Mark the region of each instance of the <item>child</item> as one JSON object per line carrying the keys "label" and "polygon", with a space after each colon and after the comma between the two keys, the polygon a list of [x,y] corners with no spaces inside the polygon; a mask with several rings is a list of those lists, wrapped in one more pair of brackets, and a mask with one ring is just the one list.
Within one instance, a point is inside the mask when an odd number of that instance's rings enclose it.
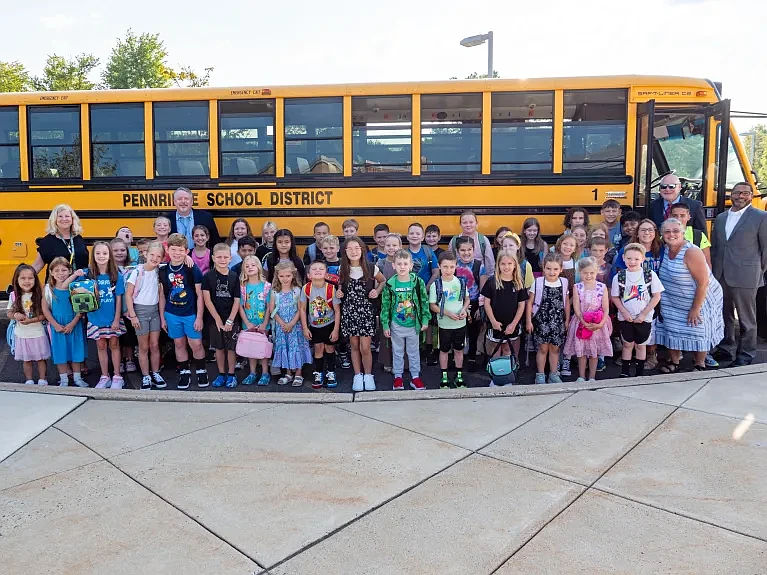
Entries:
{"label": "child", "polygon": [[203,275],[195,265],[189,268],[186,264],[188,245],[186,236],[175,233],[168,238],[168,254],[171,262],[159,269],[159,311],[161,327],[174,342],[175,354],[179,370],[177,389],[189,389],[191,377],[191,368],[189,360],[188,347],[192,349],[198,388],[204,388],[208,386],[205,351],[202,341],[204,303],[201,286]]}
{"label": "child", "polygon": [[[126,333],[119,337],[122,355],[122,361],[120,367],[120,373],[136,371],[136,366],[133,360],[135,348],[138,342],[132,324],[129,322],[125,325],[126,329]],[[126,283],[131,272],[135,267],[128,262],[129,252],[127,244],[120,238],[114,238],[110,243],[114,259],[118,269]],[[127,311],[127,297],[122,306],[123,316]],[[127,282],[126,284],[126,293],[127,291]]]}
{"label": "child", "polygon": [[[171,228],[171,222],[166,216],[160,216],[155,219],[153,227],[156,236],[155,240],[161,243],[166,250],[167,248],[167,241]],[[163,262],[167,263],[168,260],[166,251]]]}
{"label": "child", "polygon": [[344,221],[342,225],[342,229],[345,240],[349,238],[354,237],[358,235],[359,225],[358,220],[351,218]]}
{"label": "child", "polygon": [[128,248],[128,260],[124,267],[134,266],[138,265],[139,252],[137,248],[132,246],[133,240],[133,236],[131,228],[124,226],[118,229],[115,237],[123,240]]}
{"label": "child", "polygon": [[684,239],[692,243],[703,251],[704,256],[710,269],[711,267],[711,259],[710,252],[711,244],[705,233],[699,230],[695,230],[689,224],[691,217],[690,207],[688,203],[679,202],[671,206],[670,217],[680,221],[684,230]]}
{"label": "child", "polygon": [[49,281],[44,290],[42,302],[42,311],[50,326],[51,351],[52,359],[58,370],[60,379],[60,386],[65,387],[69,385],[68,371],[70,362],[74,377],[74,383],[79,387],[89,387],[82,379],[80,368],[87,355],[83,328],[82,315],[74,312],[71,302],[68,286],[76,276],[71,271],[68,260],[62,257],[56,257],[49,266],[50,273]]}
{"label": "child", "polygon": [[[561,258],[561,276],[567,280],[568,284],[568,298],[572,298],[572,292],[574,284],[580,281],[580,277],[576,266],[576,262],[580,257],[578,245],[574,235],[572,233],[562,235],[557,241],[553,249],[554,252],[559,254]],[[567,376],[571,376],[570,360],[570,356],[561,355],[561,368],[558,372],[562,375]]]}
{"label": "child", "polygon": [[[429,295],[430,310],[438,315],[440,351],[439,360],[442,375],[440,383],[440,388],[461,387],[466,387],[462,374],[463,362],[463,350],[466,338],[466,321],[470,300],[464,282],[455,275],[457,258],[452,251],[445,251],[440,255],[439,262],[440,277],[429,287]],[[448,376],[448,355],[452,348],[454,354],[455,364],[457,372],[454,380],[450,380]]]}
{"label": "child", "polygon": [[519,353],[521,329],[528,293],[521,276],[517,253],[501,249],[497,256],[495,272],[484,285],[481,292],[484,297],[484,307],[490,327],[486,334],[486,339],[495,344],[493,356],[498,355],[510,355],[512,346],[516,357]]}
{"label": "child", "polygon": [[145,263],[141,264],[128,275],[126,291],[127,317],[135,330],[139,351],[139,365],[142,375],[142,389],[149,390],[153,385],[158,389],[163,389],[168,385],[159,373],[161,359],[159,339],[160,341],[161,319],[159,305],[160,294],[158,284],[158,270],[165,253],[163,246],[158,242],[153,242],[148,249]]}
{"label": "child", "polygon": [[550,370],[548,383],[563,383],[557,370],[560,347],[564,344],[570,318],[570,299],[568,295],[568,279],[560,276],[562,271],[562,259],[559,253],[554,252],[546,255],[544,259],[544,276],[536,279],[527,301],[526,314],[526,326],[528,333],[532,333],[537,347],[535,384],[546,384],[545,370],[547,358]]}
{"label": "child", "polygon": [[262,240],[256,251],[256,256],[260,262],[270,253],[275,252],[274,241],[274,236],[278,229],[277,224],[273,221],[267,221],[263,224],[262,231]]}
{"label": "child", "polygon": [[596,381],[598,357],[612,354],[612,346],[610,338],[612,327],[609,317],[609,293],[606,285],[596,280],[598,269],[596,260],[590,256],[577,261],[581,280],[575,287],[573,301],[575,320],[570,323],[564,350],[565,356],[574,356],[578,357],[579,371],[577,382],[586,382],[586,366],[588,361],[589,381]]}
{"label": "child", "polygon": [[411,272],[412,266],[412,257],[409,251],[400,249],[394,253],[394,264],[397,274],[389,278],[381,288],[383,293],[381,315],[381,324],[385,337],[391,338],[393,356],[394,390],[403,390],[404,355],[407,352],[411,377],[411,388],[424,391],[425,387],[420,377],[419,333],[428,329],[431,317],[425,284],[421,278]]}
{"label": "child", "polygon": [[275,232],[274,241],[275,250],[265,256],[262,262],[262,266],[267,276],[267,280],[272,284],[274,277],[274,268],[277,263],[286,263],[291,262],[295,266],[297,270],[299,285],[305,276],[305,267],[302,261],[297,255],[297,250],[292,232],[287,229],[281,229]]}
{"label": "child", "polygon": [[[589,255],[595,259],[597,267],[596,281],[609,286],[611,281],[613,265],[609,263],[605,259],[608,252],[609,243],[604,237],[595,236],[592,232],[592,238],[589,245]],[[599,355],[597,363],[597,372],[605,371],[605,366],[604,355]],[[611,326],[614,318],[614,306],[611,309]],[[594,232],[603,231],[599,228],[594,228]],[[612,338],[616,338],[614,329],[612,332]],[[599,224],[601,227],[605,224]]]}
{"label": "child", "polygon": [[257,242],[251,235],[238,238],[237,243],[238,247],[237,254],[240,260],[236,265],[231,266],[232,271],[239,277],[242,271],[242,261],[246,256],[255,255],[257,250]]}
{"label": "child", "polygon": [[633,351],[636,350],[636,376],[643,376],[647,351],[646,345],[651,336],[653,315],[653,311],[659,302],[664,288],[654,271],[644,268],[645,247],[637,243],[631,243],[625,246],[623,257],[628,269],[619,271],[613,279],[611,290],[612,300],[618,310],[618,326],[623,344],[621,377],[630,377],[630,367]]}
{"label": "child", "polygon": [[208,246],[210,235],[209,231],[205,225],[197,225],[193,227],[192,234],[194,243],[194,247],[190,250],[189,255],[194,263],[200,271],[203,276],[209,271],[212,265],[212,256],[211,251]]}
{"label": "child", "polygon": [[587,228],[581,225],[572,226],[570,233],[575,238],[577,243],[576,254],[576,260],[587,255],[588,232]]}
{"label": "child", "polygon": [[326,264],[326,274],[325,279],[335,287],[338,288],[340,281],[340,271],[341,261],[339,255],[340,239],[336,236],[332,235],[328,235],[321,241],[321,251],[322,257],[317,259],[322,259]]}
{"label": "child", "polygon": [[372,360],[371,341],[375,331],[375,316],[374,301],[378,296],[376,289],[376,281],[380,284],[386,281],[376,265],[369,262],[367,256],[367,247],[360,238],[353,236],[346,239],[344,246],[340,275],[340,288],[337,293],[339,299],[343,300],[341,320],[341,330],[344,338],[350,340],[352,364],[355,372],[352,388],[354,392],[376,390],[372,370]]}
{"label": "child", "polygon": [[48,338],[42,323],[45,318],[43,312],[42,291],[38,276],[33,267],[22,263],[16,269],[12,281],[13,291],[9,299],[7,307],[8,311],[7,316],[9,320],[15,320],[15,346],[14,359],[23,363],[23,370],[26,384],[34,385],[33,374],[33,364],[37,363],[38,377],[37,385],[48,385],[47,376],[47,359],[51,357],[51,350]]}
{"label": "child", "polygon": [[[398,251],[402,249],[401,235],[394,233],[390,233],[385,240],[385,245],[386,259],[379,261],[381,272],[386,281],[397,274],[395,267],[395,256]],[[392,361],[391,342],[388,336],[384,336],[382,321],[378,324],[378,339],[380,343],[379,347],[378,358],[379,363],[383,366],[384,371],[388,373],[392,373]],[[384,288],[383,285],[378,288],[379,295]],[[410,258],[411,263],[412,265],[412,258]],[[426,306],[428,309],[428,301]]]}
{"label": "child", "polygon": [[387,280],[396,274],[395,263],[395,254],[402,249],[402,243],[401,236],[396,233],[389,233],[385,240],[384,247],[386,256],[385,259],[379,261],[379,267],[385,279]]}
{"label": "child", "polygon": [[607,239],[611,245],[620,241],[622,233],[620,220],[622,211],[620,203],[614,199],[608,199],[602,204],[601,213],[603,218],[603,222],[606,226],[607,235],[605,239]]}
{"label": "child", "polygon": [[374,228],[374,239],[377,246],[368,252],[368,260],[375,264],[378,264],[380,260],[386,259],[385,242],[390,232],[388,224],[377,224]]}
{"label": "child", "polygon": [[575,226],[583,226],[588,228],[589,224],[589,215],[585,208],[579,207],[573,207],[568,210],[564,219],[563,224],[565,229],[564,233],[566,234],[572,231]]}
{"label": "child", "polygon": [[[269,316],[267,312],[270,297],[271,285],[266,279],[261,265],[257,256],[245,256],[242,263],[242,272],[240,276],[241,292],[241,298],[240,315],[244,329],[250,331],[258,331],[265,334],[268,332]],[[255,383],[260,386],[268,385],[270,380],[269,364],[269,358],[263,358],[259,359],[249,358],[250,374],[242,380],[243,385],[251,385]],[[259,379],[256,373],[256,369],[259,362],[261,366],[261,375]]]}
{"label": "child", "polygon": [[494,237],[493,246],[493,251],[497,260],[497,254],[503,249],[502,244],[503,239],[508,233],[512,231],[511,229],[505,226],[500,226],[497,230]]}
{"label": "child", "polygon": [[303,258],[303,263],[308,266],[317,259],[322,257],[322,240],[330,234],[330,229],[328,224],[324,222],[317,222],[314,226],[314,236],[315,242],[306,248]]}
{"label": "child", "polygon": [[236,339],[240,328],[238,318],[240,299],[239,281],[236,275],[229,267],[231,256],[231,247],[224,243],[214,245],[213,252],[214,268],[203,277],[202,286],[204,302],[210,318],[208,327],[210,343],[214,348],[219,374],[211,385],[215,387],[235,388],[238,383],[235,375],[236,347]]}
{"label": "child", "polygon": [[[340,303],[335,287],[326,281],[327,266],[322,260],[316,260],[309,265],[309,282],[302,288],[300,296],[300,317],[305,338],[313,344],[314,354],[314,368],[312,388],[319,389],[324,385],[329,388],[335,388],[337,384],[335,372],[335,343],[339,338],[341,314]],[[325,374],[323,378],[323,362]]]}
{"label": "child", "polygon": [[434,224],[429,224],[425,230],[425,243],[433,252],[436,258],[445,250],[438,246],[441,239],[441,232],[439,227]]}
{"label": "child", "polygon": [[[464,211],[459,218],[459,223],[462,230],[460,235],[474,240],[474,258],[483,262],[485,268],[488,274],[493,274],[495,262],[493,254],[491,242],[485,236],[478,232],[478,219],[475,213],[471,211]],[[449,243],[449,249],[455,251],[456,249],[456,240],[459,236],[454,236]]]}
{"label": "child", "polygon": [[635,211],[630,211],[620,216],[621,230],[621,238],[617,241],[612,242],[616,252],[622,247],[632,242],[632,240],[636,234],[639,223],[642,219],[642,215]]}
{"label": "child", "polygon": [[540,236],[540,224],[536,218],[527,218],[524,222],[522,227],[524,239],[524,258],[530,263],[535,279],[543,276],[543,261],[545,256],[548,252],[548,247],[546,243]]}
{"label": "child", "polygon": [[416,222],[411,224],[408,229],[408,238],[409,248],[413,261],[413,270],[424,282],[428,287],[439,275],[439,269],[437,259],[431,248],[423,245],[424,235],[424,229],[422,225]]}
{"label": "child", "polygon": [[522,255],[521,244],[521,240],[516,233],[508,231],[501,242],[501,250],[509,252],[516,258],[525,290],[530,288],[535,278],[532,266]]}
{"label": "child", "polygon": [[470,299],[470,306],[467,318],[468,348],[467,367],[470,372],[476,372],[476,363],[477,341],[481,325],[479,310],[479,300],[480,292],[488,277],[482,261],[474,259],[474,242],[471,237],[459,236],[454,243],[458,255],[455,275],[461,279],[466,287],[466,292]]}
{"label": "child", "polygon": [[[118,271],[108,243],[98,240],[93,246],[88,274],[98,284],[99,308],[88,314],[87,337],[96,340],[101,371],[101,376],[95,388],[106,388],[121,389],[125,383],[120,373],[121,353],[118,337],[127,332],[121,315],[122,299],[125,294],[125,284],[122,276]],[[109,364],[108,348],[111,355],[115,375],[110,379],[108,370]],[[79,275],[84,275],[83,271],[78,269]]]}
{"label": "child", "polygon": [[[272,288],[269,306],[269,315],[274,321],[274,356],[272,366],[286,370],[284,375],[277,380],[278,385],[292,384],[295,388],[302,386],[304,381],[301,372],[303,365],[311,362],[312,358],[304,328],[303,332],[296,327],[299,321],[305,326],[305,315],[303,308],[299,302],[303,295],[299,286],[296,267],[290,262],[282,262],[276,265],[275,274],[275,283]],[[335,388],[335,374],[332,379]]]}
{"label": "child", "polygon": [[138,263],[141,264],[146,262],[146,258],[148,250],[152,240],[147,238],[144,238],[137,241],[137,248],[139,255]]}
{"label": "child", "polygon": [[239,247],[239,240],[247,236],[253,237],[252,231],[249,223],[243,218],[237,218],[232,223],[226,243],[230,246],[231,256],[230,268],[232,268],[242,261],[242,259],[238,253]]}

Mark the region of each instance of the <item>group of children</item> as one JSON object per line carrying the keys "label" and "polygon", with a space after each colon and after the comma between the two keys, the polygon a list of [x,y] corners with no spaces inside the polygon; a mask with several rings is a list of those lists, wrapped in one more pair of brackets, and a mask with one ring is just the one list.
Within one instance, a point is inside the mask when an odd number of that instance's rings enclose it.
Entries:
{"label": "group of children", "polygon": [[[337,387],[336,360],[354,369],[353,391],[374,391],[373,350],[393,378],[393,389],[403,389],[406,366],[412,389],[424,390],[420,361],[441,365],[440,387],[465,387],[463,369],[476,370],[478,344],[488,357],[520,353],[520,342],[528,332],[528,349],[537,349],[535,383],[558,383],[569,370],[569,357],[578,358],[579,381],[594,379],[612,350],[611,302],[615,306],[622,342],[623,376],[636,353],[636,375],[642,375],[654,310],[663,289],[654,271],[643,269],[644,246],[632,242],[641,217],[633,212],[622,215],[619,203],[609,199],[602,207],[603,222],[590,228],[587,210],[573,207],[565,219],[566,231],[550,250],[540,235],[540,225],[534,217],[523,222],[521,237],[504,226],[490,240],[479,232],[477,215],[469,211],[460,216],[461,233],[443,251],[439,227],[410,224],[405,240],[382,223],[373,228],[376,245],[371,251],[357,235],[359,226],[353,218],[343,222],[343,238],[332,235],[325,222],[314,225],[314,240],[300,259],[292,232],[267,221],[258,244],[246,219],[234,220],[227,241],[208,247],[209,233],[203,225],[193,228],[193,247],[182,234],[169,234],[170,222],[161,216],[155,222],[156,239],[134,242],[130,228],[122,227],[111,242],[95,242],[88,270],[73,270],[64,257],[51,261],[48,284],[42,289],[33,268],[23,265],[16,270],[8,316],[16,322],[16,359],[23,362],[27,383],[33,383],[33,364],[38,363],[38,384],[45,384],[46,360],[51,357],[60,374],[60,385],[86,385],[79,372],[87,353],[86,338],[96,340],[101,374],[97,388],[122,388],[124,371],[136,371],[133,348],[137,348],[143,389],[167,387],[161,371],[161,331],[173,340],[179,375],[178,389],[189,388],[193,373],[198,387],[207,387],[206,349],[214,349],[218,372],[213,387],[237,387],[236,370],[246,359],[250,369],[242,384],[269,385],[273,368],[280,370],[278,385],[303,386],[302,366],[313,363],[312,388]],[[69,298],[69,283],[87,276],[98,284],[99,308],[87,314],[76,313]],[[269,357],[237,339],[241,330],[270,336]],[[619,248],[623,267],[616,275],[612,268]],[[448,373],[451,353],[454,373]]]}

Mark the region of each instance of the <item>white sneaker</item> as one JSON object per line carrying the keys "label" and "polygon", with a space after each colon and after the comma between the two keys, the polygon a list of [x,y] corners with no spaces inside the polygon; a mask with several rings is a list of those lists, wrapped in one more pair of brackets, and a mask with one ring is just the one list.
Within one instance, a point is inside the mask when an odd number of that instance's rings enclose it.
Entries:
{"label": "white sneaker", "polygon": [[102,389],[109,388],[111,385],[111,379],[107,376],[101,376],[96,386],[94,386],[98,389]]}
{"label": "white sneaker", "polygon": [[360,392],[364,390],[364,379],[363,374],[354,374],[353,380],[352,391],[356,392]]}
{"label": "white sneaker", "polygon": [[42,386],[46,386],[48,385],[48,381],[45,379],[39,379],[37,383],[38,385]]}
{"label": "white sneaker", "polygon": [[375,391],[376,387],[374,378],[373,374],[366,374],[363,376],[364,388],[365,391]]}
{"label": "white sneaker", "polygon": [[116,375],[112,378],[111,385],[111,389],[123,389],[124,385],[124,379],[122,376]]}
{"label": "white sneaker", "polygon": [[88,383],[83,380],[81,376],[78,380],[78,378],[74,378],[74,382],[75,386],[83,388],[85,388],[89,387]]}
{"label": "white sneaker", "polygon": [[24,382],[26,383],[24,384],[29,385],[35,385],[35,384],[34,380],[31,379]]}

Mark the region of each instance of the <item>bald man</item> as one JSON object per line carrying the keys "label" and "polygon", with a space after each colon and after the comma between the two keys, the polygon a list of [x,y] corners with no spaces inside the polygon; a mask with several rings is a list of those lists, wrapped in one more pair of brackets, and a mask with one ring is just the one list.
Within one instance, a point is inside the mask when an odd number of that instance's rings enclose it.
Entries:
{"label": "bald man", "polygon": [[662,178],[659,187],[660,197],[653,201],[650,206],[650,217],[656,224],[660,228],[663,222],[670,217],[671,207],[677,203],[686,203],[690,208],[691,219],[689,225],[694,229],[706,232],[706,221],[701,202],[693,199],[687,198],[681,195],[681,184],[679,178],[673,174],[668,174]]}

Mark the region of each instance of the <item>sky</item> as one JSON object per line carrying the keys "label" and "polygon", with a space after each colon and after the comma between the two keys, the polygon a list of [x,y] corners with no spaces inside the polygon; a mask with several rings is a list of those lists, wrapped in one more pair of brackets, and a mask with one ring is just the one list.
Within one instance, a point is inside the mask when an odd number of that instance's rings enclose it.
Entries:
{"label": "sky", "polygon": [[[34,74],[41,73],[47,53],[70,57],[87,51],[106,61],[115,42],[130,27],[136,33],[159,33],[168,49],[170,66],[189,65],[198,70],[212,65],[211,85],[226,86],[437,80],[487,71],[487,47],[464,48],[458,44],[461,38],[494,30],[494,67],[503,78],[628,74],[652,74],[702,77],[722,82],[724,97],[732,99],[732,109],[767,113],[767,58],[760,32],[767,20],[767,3],[759,0],[537,0],[528,3],[517,0],[388,0],[379,3],[366,0],[280,0],[227,0],[221,3],[198,0],[132,0],[123,3],[98,0],[18,2],[0,0],[0,4],[14,3],[14,21],[24,25],[6,27],[0,37],[0,60],[21,62]],[[753,121],[736,121],[738,130],[747,130]]]}

